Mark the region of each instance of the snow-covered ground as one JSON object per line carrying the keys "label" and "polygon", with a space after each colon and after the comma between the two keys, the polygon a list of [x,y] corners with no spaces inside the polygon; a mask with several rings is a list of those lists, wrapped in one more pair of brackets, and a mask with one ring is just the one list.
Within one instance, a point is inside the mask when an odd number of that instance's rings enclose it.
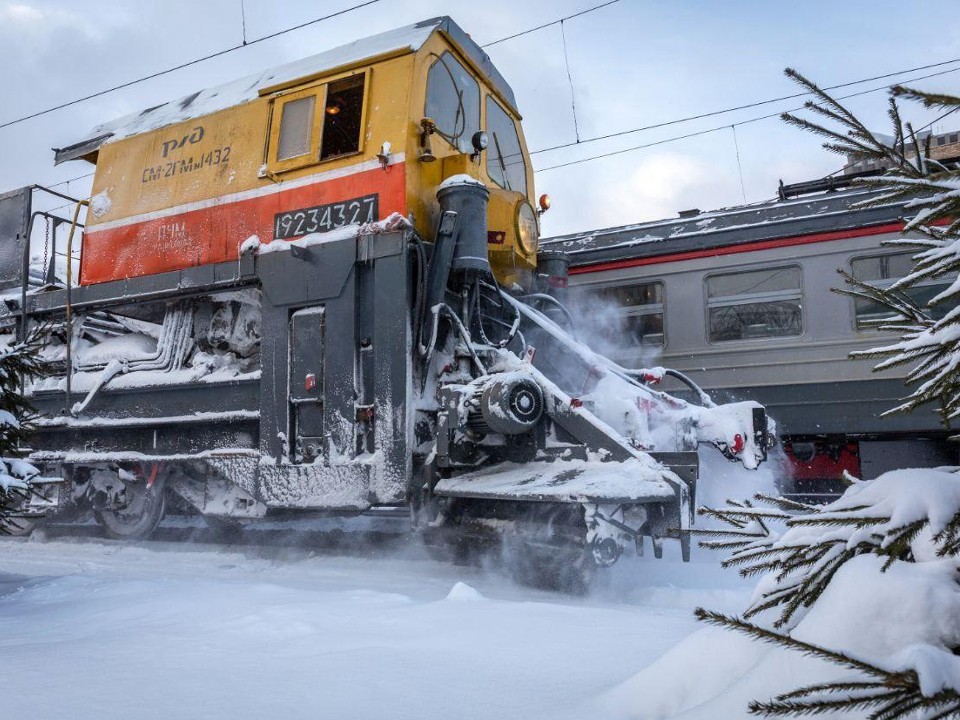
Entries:
{"label": "snow-covered ground", "polygon": [[[719,557],[694,549],[693,563],[680,563],[678,545],[668,541],[664,559],[624,557],[587,597],[574,597],[520,586],[502,572],[432,560],[416,543],[389,542],[371,550],[350,551],[350,534],[333,550],[171,542],[126,545],[49,533],[46,538],[0,539],[0,676],[4,683],[3,718],[65,718],[311,718],[588,718],[619,717],[636,700],[622,699],[626,681],[700,628],[690,613],[697,604],[736,614],[747,605],[753,584],[719,568]],[[767,487],[764,472],[723,477],[722,490],[706,481],[702,493],[739,496]],[[714,468],[725,472],[736,467],[721,459]]]}
{"label": "snow-covered ground", "polygon": [[749,588],[706,558],[684,566],[675,556],[659,562],[647,557],[622,566],[590,597],[576,598],[524,588],[495,573],[429,560],[413,547],[375,558],[288,551],[283,559],[258,557],[258,549],[165,543],[124,546],[99,541],[63,539],[43,542],[7,540],[0,543],[0,675],[5,685],[4,718],[322,718],[468,718],[595,717],[595,700],[648,664],[697,628],[690,611],[696,603],[735,612],[746,603]]}

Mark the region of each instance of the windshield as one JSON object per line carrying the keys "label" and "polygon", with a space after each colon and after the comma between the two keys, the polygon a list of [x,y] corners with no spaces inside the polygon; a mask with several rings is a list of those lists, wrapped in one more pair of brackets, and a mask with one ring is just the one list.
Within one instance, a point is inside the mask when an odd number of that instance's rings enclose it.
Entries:
{"label": "windshield", "polygon": [[475,78],[447,51],[440,56],[428,72],[425,115],[435,121],[438,133],[461,152],[467,153],[472,152],[471,138],[480,128],[480,95],[479,86]]}
{"label": "windshield", "polygon": [[526,195],[526,167],[515,123],[512,119],[491,96],[487,96],[486,104],[487,120],[487,131],[489,138],[487,153],[487,170],[491,179],[503,188],[520,192]]}

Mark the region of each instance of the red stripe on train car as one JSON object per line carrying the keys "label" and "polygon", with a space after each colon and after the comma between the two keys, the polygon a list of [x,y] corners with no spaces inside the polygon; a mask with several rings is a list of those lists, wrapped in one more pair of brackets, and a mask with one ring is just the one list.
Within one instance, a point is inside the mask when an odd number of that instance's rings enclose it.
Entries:
{"label": "red stripe on train car", "polygon": [[162,217],[98,230],[95,226],[84,234],[79,284],[84,285],[149,275],[238,259],[238,246],[254,234],[264,242],[273,241],[275,214],[377,194],[379,220],[396,211],[406,216],[405,168],[402,162],[388,168],[364,171],[311,184],[186,211]]}
{"label": "red stripe on train car", "polygon": [[761,241],[717,248],[669,254],[646,258],[627,259],[571,268],[569,274],[579,274],[617,269],[650,265],[676,261],[728,255],[775,248],[807,244],[901,231],[905,223],[898,222],[883,225]]}

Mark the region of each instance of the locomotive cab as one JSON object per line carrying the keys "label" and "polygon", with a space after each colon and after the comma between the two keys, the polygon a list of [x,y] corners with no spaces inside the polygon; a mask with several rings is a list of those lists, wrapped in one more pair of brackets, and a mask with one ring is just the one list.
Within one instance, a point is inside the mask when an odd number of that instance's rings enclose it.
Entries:
{"label": "locomotive cab", "polygon": [[449,177],[466,174],[489,189],[488,248],[492,269],[500,282],[528,284],[536,264],[538,217],[532,206],[533,176],[513,92],[479,46],[449,18],[439,18],[387,33],[218,88],[212,88],[94,129],[85,140],[57,152],[57,162],[82,158],[97,164],[91,209],[82,243],[80,283],[86,285],[237,259],[240,244],[254,235],[262,243],[291,240],[345,226],[381,220],[396,212],[409,219],[422,238],[433,239],[440,219],[436,190]]}

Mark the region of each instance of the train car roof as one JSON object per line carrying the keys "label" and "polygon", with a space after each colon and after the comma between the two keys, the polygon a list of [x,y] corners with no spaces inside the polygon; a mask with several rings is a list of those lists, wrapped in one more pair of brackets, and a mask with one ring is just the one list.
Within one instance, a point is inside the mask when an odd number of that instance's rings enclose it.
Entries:
{"label": "train car roof", "polygon": [[569,254],[573,268],[621,261],[656,257],[766,241],[774,241],[822,233],[840,232],[900,222],[904,214],[904,202],[887,203],[868,208],[856,207],[858,203],[880,196],[880,191],[859,188],[851,190],[836,191],[812,197],[782,201],[771,201],[693,214],[682,217],[569,234],[540,240],[541,250],[560,251]]}
{"label": "train car roof", "polygon": [[199,117],[256,99],[261,94],[292,85],[297,81],[323,75],[335,70],[396,53],[415,52],[423,46],[434,32],[441,31],[467,56],[514,111],[518,112],[513,91],[482,49],[448,16],[430,19],[358,40],[339,47],[218,86],[205,89],[170,102],[143,110],[97,126],[77,142],[61,149],[55,149],[55,164],[91,156],[106,142],[158,129],[168,125]]}

